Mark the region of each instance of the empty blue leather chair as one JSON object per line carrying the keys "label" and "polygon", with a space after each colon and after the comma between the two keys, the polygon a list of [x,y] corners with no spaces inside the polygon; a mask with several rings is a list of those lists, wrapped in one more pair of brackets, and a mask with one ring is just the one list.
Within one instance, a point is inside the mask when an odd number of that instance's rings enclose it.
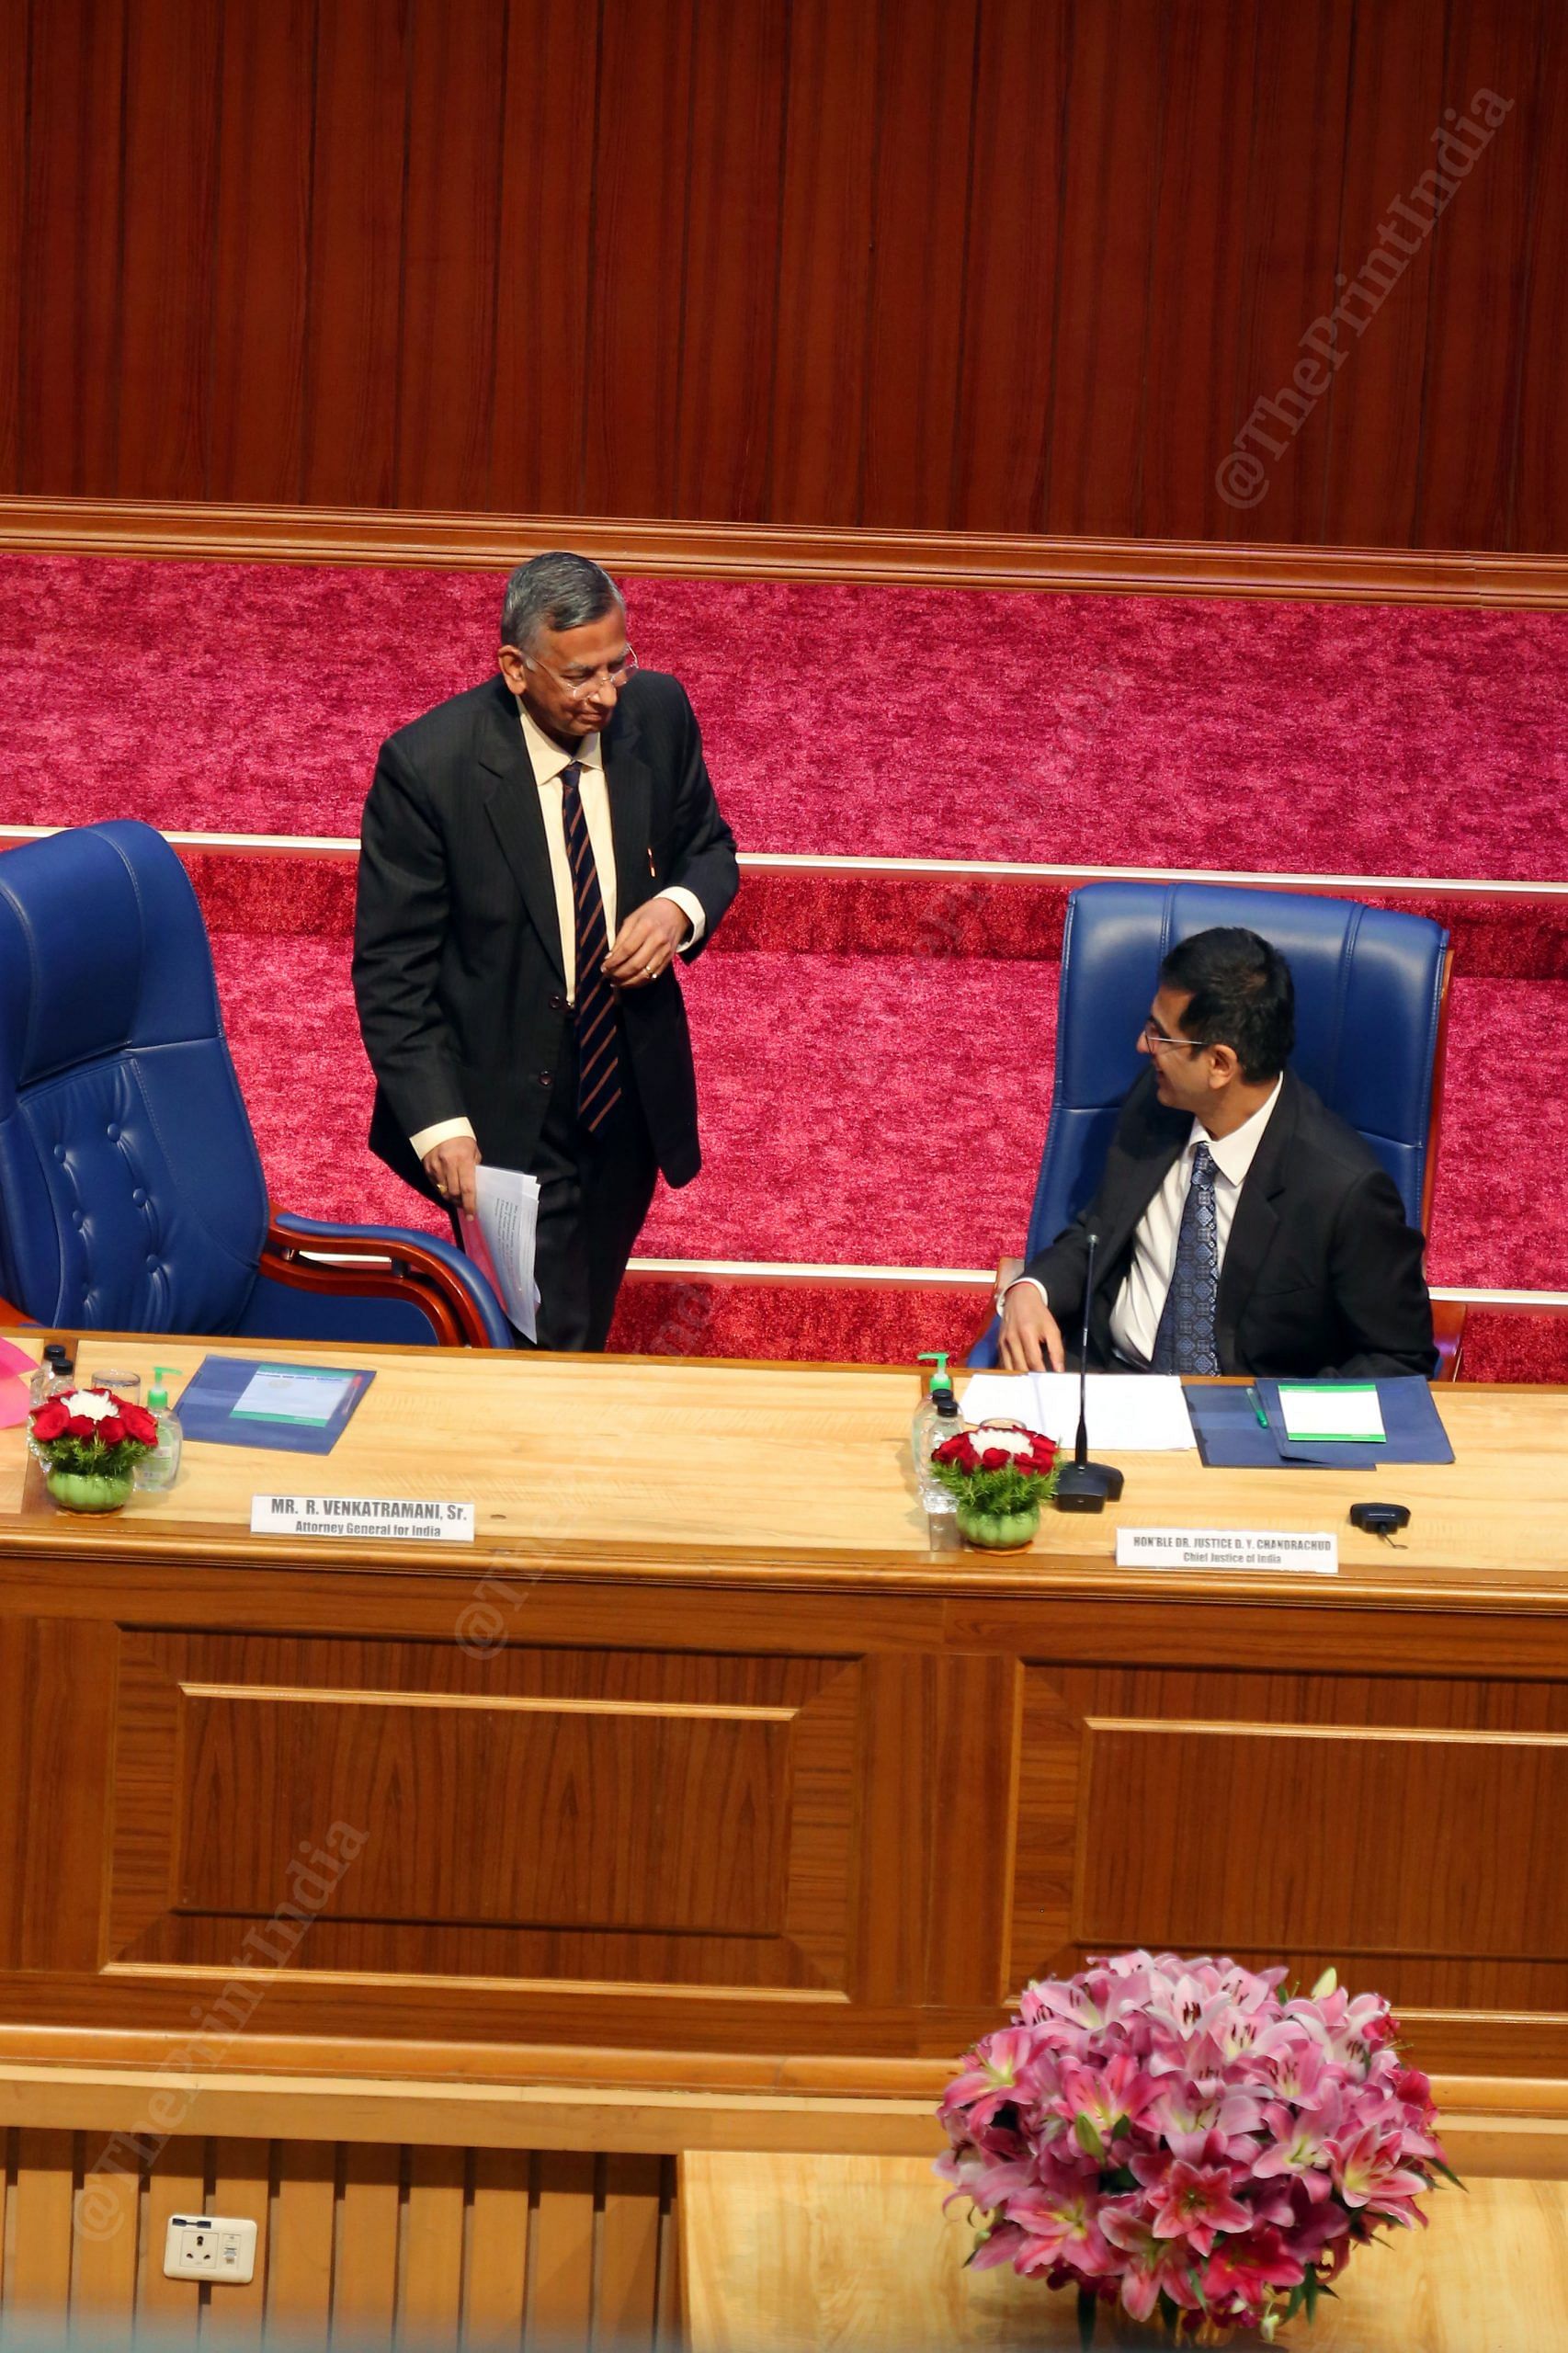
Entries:
{"label": "empty blue leather chair", "polygon": [[[61,833],[0,856],[0,1295],[26,1318],[56,1328],[510,1347],[511,1332],[487,1280],[449,1243],[403,1228],[337,1225],[271,1213],[259,1159],[223,1032],[204,919],[182,862],[159,833],[140,822],[117,821]],[[321,1074],[302,1060],[299,1078],[302,1118]],[[333,1253],[330,1266],[301,1253]]]}
{"label": "empty blue leather chair", "polygon": [[[1220,926],[1244,926],[1267,938],[1288,957],[1295,983],[1297,1040],[1291,1065],[1324,1102],[1373,1146],[1399,1189],[1408,1222],[1426,1233],[1435,1169],[1441,1051],[1449,960],[1448,933],[1426,918],[1328,896],[1209,883],[1109,881],[1081,886],[1069,899],[1062,954],[1054,1082],[1043,1153],[1026,1246],[1026,1259],[1046,1247],[1093,1197],[1122,1102],[1142,1067],[1136,1043],[1155,990],[1158,966],[1172,945],[1196,932]],[[973,1365],[994,1365],[998,1325],[994,1320],[969,1358]]]}

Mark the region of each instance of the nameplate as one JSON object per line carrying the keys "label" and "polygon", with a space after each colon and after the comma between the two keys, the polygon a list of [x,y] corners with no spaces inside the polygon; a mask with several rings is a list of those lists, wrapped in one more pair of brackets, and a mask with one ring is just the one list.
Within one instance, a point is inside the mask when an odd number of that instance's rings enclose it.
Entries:
{"label": "nameplate", "polygon": [[1116,1564],[1120,1567],[1303,1573],[1330,1575],[1338,1573],[1338,1539],[1332,1533],[1120,1528],[1116,1534]]}
{"label": "nameplate", "polygon": [[460,1502],[298,1495],[256,1495],[252,1497],[250,1528],[253,1534],[312,1538],[346,1538],[406,1544],[446,1542],[472,1543],[474,1540],[474,1505]]}

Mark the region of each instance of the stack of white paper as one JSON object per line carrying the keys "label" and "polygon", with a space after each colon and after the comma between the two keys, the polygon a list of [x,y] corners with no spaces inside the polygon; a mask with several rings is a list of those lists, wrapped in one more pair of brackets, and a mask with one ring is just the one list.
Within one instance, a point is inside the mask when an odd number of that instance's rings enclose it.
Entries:
{"label": "stack of white paper", "polygon": [[[1087,1380],[1087,1433],[1090,1449],[1113,1453],[1189,1449],[1196,1444],[1179,1378],[1147,1374],[1090,1373]],[[971,1423],[988,1419],[1015,1420],[1068,1447],[1074,1441],[1079,1414],[1079,1380],[1077,1374],[977,1372],[971,1376],[959,1401],[963,1417]]]}
{"label": "stack of white paper", "polygon": [[1299,1384],[1279,1381],[1278,1390],[1280,1410],[1288,1438],[1294,1443],[1356,1441],[1383,1443],[1387,1438],[1376,1381],[1342,1383],[1330,1381]]}
{"label": "stack of white paper", "polygon": [[530,1341],[537,1339],[536,1313],[540,1293],[533,1277],[540,1184],[534,1176],[482,1164],[476,1170],[476,1217],[460,1216],[465,1249],[495,1287],[509,1322]]}

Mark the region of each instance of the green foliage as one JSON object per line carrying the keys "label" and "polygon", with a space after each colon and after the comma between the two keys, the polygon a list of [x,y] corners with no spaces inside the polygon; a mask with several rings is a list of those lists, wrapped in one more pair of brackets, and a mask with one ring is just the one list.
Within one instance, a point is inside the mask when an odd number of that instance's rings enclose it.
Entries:
{"label": "green foliage", "polygon": [[1047,1502],[1054,1491],[1057,1474],[1054,1467],[1049,1476],[1024,1472],[1012,1465],[992,1470],[969,1471],[956,1465],[932,1462],[933,1473],[958,1501],[971,1510],[990,1516],[1003,1516],[1029,1510]]}
{"label": "green foliage", "polygon": [[153,1449],[138,1440],[129,1438],[108,1447],[97,1439],[85,1440],[66,1436],[46,1442],[37,1443],[50,1468],[71,1475],[95,1477],[121,1477],[130,1474]]}

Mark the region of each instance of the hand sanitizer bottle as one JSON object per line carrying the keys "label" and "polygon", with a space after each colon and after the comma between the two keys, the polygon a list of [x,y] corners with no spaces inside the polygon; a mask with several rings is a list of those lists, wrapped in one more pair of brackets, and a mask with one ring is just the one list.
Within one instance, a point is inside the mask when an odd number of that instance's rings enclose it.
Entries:
{"label": "hand sanitizer bottle", "polygon": [[948,1367],[948,1351],[924,1353],[918,1360],[937,1366],[930,1378],[929,1391],[913,1420],[911,1438],[914,1464],[934,1551],[959,1548],[955,1498],[932,1471],[930,1458],[934,1447],[964,1429]]}
{"label": "hand sanitizer bottle", "polygon": [[143,1489],[165,1489],[173,1485],[178,1472],[184,1437],[179,1420],[170,1407],[166,1381],[174,1369],[154,1368],[154,1383],[148,1397],[148,1407],[158,1426],[158,1442],[153,1450],[142,1457],[134,1472],[136,1487]]}

